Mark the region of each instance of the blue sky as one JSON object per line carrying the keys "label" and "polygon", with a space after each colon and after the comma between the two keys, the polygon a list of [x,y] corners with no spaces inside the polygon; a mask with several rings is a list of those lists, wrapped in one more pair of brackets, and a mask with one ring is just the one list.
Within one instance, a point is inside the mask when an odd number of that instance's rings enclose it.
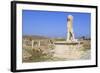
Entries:
{"label": "blue sky", "polygon": [[48,11],[43,11],[27,10],[23,10],[22,13],[22,31],[23,35],[38,35],[52,37],[66,37],[67,35],[67,16],[69,15],[73,15],[74,19],[73,20],[73,26],[75,37],[78,37],[85,36],[89,37],[91,32],[89,31],[91,31],[90,26],[91,28],[91,14],[89,13],[69,12],[56,12],[52,11],[54,12]]}

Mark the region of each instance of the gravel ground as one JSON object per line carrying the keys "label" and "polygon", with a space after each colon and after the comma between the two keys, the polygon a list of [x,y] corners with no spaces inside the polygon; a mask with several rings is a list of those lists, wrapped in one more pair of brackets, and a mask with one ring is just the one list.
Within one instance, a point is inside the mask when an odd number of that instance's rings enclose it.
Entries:
{"label": "gravel ground", "polygon": [[90,50],[86,50],[85,52],[80,59],[90,59],[91,58],[91,54]]}

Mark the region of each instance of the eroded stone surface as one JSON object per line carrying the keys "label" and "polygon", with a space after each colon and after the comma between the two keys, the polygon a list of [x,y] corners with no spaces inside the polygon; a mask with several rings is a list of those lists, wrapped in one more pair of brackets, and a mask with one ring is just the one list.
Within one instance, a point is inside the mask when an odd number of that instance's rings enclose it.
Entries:
{"label": "eroded stone surface", "polygon": [[77,46],[70,45],[72,46],[64,45],[56,45],[54,57],[62,58],[66,59],[70,59],[68,60],[73,59],[80,59],[81,57],[84,53],[85,52],[79,49],[81,49],[81,45],[75,45]]}

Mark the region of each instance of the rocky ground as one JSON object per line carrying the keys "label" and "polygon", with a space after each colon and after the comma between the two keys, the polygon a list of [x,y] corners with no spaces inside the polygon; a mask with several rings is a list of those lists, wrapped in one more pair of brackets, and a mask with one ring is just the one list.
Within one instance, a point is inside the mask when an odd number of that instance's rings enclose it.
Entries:
{"label": "rocky ground", "polygon": [[55,57],[60,58],[66,60],[71,60],[84,59],[90,59],[90,49],[84,50],[86,48],[82,49],[84,48],[78,48],[78,46],[72,46],[60,45],[56,45],[54,56]]}
{"label": "rocky ground", "polygon": [[[28,56],[30,57],[27,59],[28,58],[24,59],[26,58],[23,59],[25,63],[26,62],[36,62],[49,61],[61,61],[74,60],[83,60],[90,59],[91,58],[91,54],[90,49],[86,49],[88,50],[81,48],[76,48],[80,46],[74,46],[60,45],[56,45],[55,50],[54,48],[54,52],[52,56],[52,57],[46,55],[42,55],[42,52],[41,54],[38,58],[38,56],[32,59],[31,53],[29,51],[25,50],[23,50],[23,55],[27,57]],[[36,52],[35,55],[37,54]],[[34,53],[33,54],[34,56]]]}
{"label": "rocky ground", "polygon": [[[50,47],[48,47],[47,49],[46,47],[44,48],[42,47],[33,49],[33,50],[29,48],[23,48],[23,62],[36,62],[51,61],[60,61],[75,60],[86,60],[91,58],[91,48],[90,50],[91,46],[90,48],[91,44],[90,46],[90,41],[84,40],[86,41],[81,41],[84,43],[82,44],[77,45],[79,44],[75,45],[74,43],[73,45],[71,44],[67,45],[69,44],[56,44],[54,48],[53,50],[52,48],[53,53],[50,54],[50,50],[48,52],[48,48],[50,49]],[[48,53],[43,53],[46,51]]]}

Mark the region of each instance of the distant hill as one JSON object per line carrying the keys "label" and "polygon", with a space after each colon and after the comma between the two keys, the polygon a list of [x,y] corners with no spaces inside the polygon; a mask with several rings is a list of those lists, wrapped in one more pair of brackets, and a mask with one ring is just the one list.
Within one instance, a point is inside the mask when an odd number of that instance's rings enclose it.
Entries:
{"label": "distant hill", "polygon": [[22,36],[24,40],[25,38],[30,39],[39,39],[37,40],[46,39],[51,39],[49,38],[44,36],[36,35],[24,35]]}

